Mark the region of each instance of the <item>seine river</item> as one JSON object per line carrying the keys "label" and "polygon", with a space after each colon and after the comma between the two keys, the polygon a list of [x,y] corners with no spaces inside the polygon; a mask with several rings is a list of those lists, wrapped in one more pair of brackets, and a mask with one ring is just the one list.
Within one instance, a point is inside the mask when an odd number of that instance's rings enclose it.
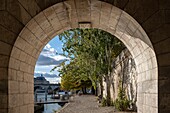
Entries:
{"label": "seine river", "polygon": [[[62,107],[56,103],[54,104],[44,104],[44,111],[40,112],[37,113],[54,113],[54,111],[56,111],[60,109]],[[45,101],[45,94],[41,93],[42,94],[37,94],[37,101]],[[55,101],[55,99],[51,99],[51,95],[47,95],[47,101]]]}

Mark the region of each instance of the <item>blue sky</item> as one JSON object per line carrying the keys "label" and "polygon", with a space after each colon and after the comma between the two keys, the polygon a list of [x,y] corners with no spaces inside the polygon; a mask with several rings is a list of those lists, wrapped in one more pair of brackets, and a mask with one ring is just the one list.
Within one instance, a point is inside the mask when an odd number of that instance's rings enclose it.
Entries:
{"label": "blue sky", "polygon": [[57,74],[59,74],[57,70],[56,70],[52,72],[49,71],[55,66],[59,64],[63,61],[67,59],[68,58],[64,58],[66,57],[60,55],[56,55],[57,51],[58,53],[62,53],[62,43],[59,39],[57,35],[56,37],[55,37],[45,46],[40,54],[40,55],[36,63],[34,74],[34,77],[39,76],[40,76],[42,73],[44,77],[49,81],[51,82],[49,83],[56,83],[60,82],[61,78],[57,76],[59,75]]}

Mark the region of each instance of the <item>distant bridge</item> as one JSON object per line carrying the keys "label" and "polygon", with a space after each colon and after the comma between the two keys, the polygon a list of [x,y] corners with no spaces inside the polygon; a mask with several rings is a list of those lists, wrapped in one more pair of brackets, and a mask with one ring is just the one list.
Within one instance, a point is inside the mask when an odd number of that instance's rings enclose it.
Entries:
{"label": "distant bridge", "polygon": [[48,89],[55,90],[55,89],[59,89],[60,88],[60,84],[34,84],[34,91],[37,89],[46,89],[44,90]]}

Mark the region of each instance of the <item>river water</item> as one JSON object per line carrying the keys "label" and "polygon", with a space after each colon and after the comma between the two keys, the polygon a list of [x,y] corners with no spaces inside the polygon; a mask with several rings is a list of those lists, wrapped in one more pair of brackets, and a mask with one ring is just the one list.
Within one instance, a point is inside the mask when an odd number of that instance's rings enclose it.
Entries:
{"label": "river water", "polygon": [[[38,112],[39,113],[56,113],[53,111],[56,111],[60,109],[62,107],[56,103],[52,104],[44,104],[44,111]],[[37,94],[37,101],[45,101],[45,94],[43,93],[39,93],[41,94]],[[51,95],[47,95],[47,101],[54,101],[57,99],[51,99]],[[36,111],[35,113],[37,113]]]}
{"label": "river water", "polygon": [[57,104],[44,104],[44,111],[41,113],[54,113],[54,111],[56,111],[61,108],[61,106]]}

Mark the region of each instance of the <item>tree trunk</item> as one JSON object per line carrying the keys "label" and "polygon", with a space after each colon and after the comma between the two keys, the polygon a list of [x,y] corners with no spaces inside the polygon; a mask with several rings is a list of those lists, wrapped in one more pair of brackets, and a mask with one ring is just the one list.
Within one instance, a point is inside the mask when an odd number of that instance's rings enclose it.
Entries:
{"label": "tree trunk", "polygon": [[95,94],[95,90],[93,86],[91,88],[91,92],[94,96]]}
{"label": "tree trunk", "polygon": [[84,89],[84,94],[87,94],[87,91],[85,86]]}
{"label": "tree trunk", "polygon": [[111,86],[110,83],[110,79],[108,75],[106,77],[106,82],[107,92],[106,103],[107,101],[107,106],[110,106],[111,104],[111,100],[110,87]]}
{"label": "tree trunk", "polygon": [[95,91],[95,96],[99,95],[98,94],[97,88]]}
{"label": "tree trunk", "polygon": [[82,87],[82,90],[83,94],[87,94],[86,87]]}
{"label": "tree trunk", "polygon": [[100,94],[102,98],[103,96],[103,89],[104,91],[103,84],[103,79],[101,79],[100,82]]}

